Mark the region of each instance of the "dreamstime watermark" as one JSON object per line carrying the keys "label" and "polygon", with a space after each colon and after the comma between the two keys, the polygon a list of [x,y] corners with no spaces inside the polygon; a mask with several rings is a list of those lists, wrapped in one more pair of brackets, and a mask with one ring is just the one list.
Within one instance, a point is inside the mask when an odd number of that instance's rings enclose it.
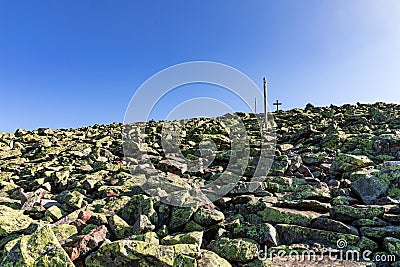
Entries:
{"label": "dreamstime watermark", "polygon": [[391,254],[375,254],[370,250],[363,250],[363,251],[352,249],[347,249],[347,241],[343,239],[339,239],[336,244],[338,249],[330,249],[327,251],[318,251],[311,249],[305,249],[300,251],[295,249],[276,249],[272,248],[270,249],[266,246],[258,252],[258,259],[264,261],[266,260],[279,262],[311,262],[334,261],[346,261],[369,262],[396,262],[396,256]]}
{"label": "dreamstime watermark", "polygon": [[[124,156],[130,171],[133,175],[145,174],[146,178],[141,187],[149,195],[159,197],[162,202],[177,206],[196,206],[210,203],[222,197],[232,190],[242,178],[249,162],[251,149],[249,133],[243,120],[229,104],[213,96],[202,98],[202,108],[207,109],[209,104],[216,102],[229,108],[230,112],[214,119],[224,130],[229,136],[230,146],[229,151],[225,151],[229,158],[228,164],[215,180],[205,183],[198,183],[191,182],[181,175],[175,177],[158,170],[154,160],[158,155],[154,151],[154,142],[160,142],[165,159],[183,172],[200,173],[212,163],[216,156],[217,150],[217,145],[210,136],[201,140],[198,145],[197,157],[186,158],[182,152],[180,147],[185,126],[191,120],[171,120],[167,117],[162,123],[162,131],[155,133],[157,126],[144,123],[149,121],[149,116],[159,101],[173,90],[184,85],[200,83],[215,85],[227,90],[241,100],[248,108],[254,112],[254,99],[263,99],[261,91],[254,82],[241,72],[229,66],[213,62],[196,61],[176,65],[163,70],[153,76],[143,83],[136,91],[127,108],[124,120],[122,135]],[[260,151],[257,165],[248,185],[248,191],[254,192],[271,167],[275,154],[276,135],[272,113],[268,113],[268,128],[266,129],[263,116],[256,116],[257,125],[252,125],[252,136],[255,131],[254,126],[259,131]],[[148,140],[151,135],[160,139],[158,140]],[[185,101],[195,101],[200,99],[196,97]],[[174,108],[180,108],[182,114],[182,105],[178,105]],[[191,108],[192,104],[185,107]]]}

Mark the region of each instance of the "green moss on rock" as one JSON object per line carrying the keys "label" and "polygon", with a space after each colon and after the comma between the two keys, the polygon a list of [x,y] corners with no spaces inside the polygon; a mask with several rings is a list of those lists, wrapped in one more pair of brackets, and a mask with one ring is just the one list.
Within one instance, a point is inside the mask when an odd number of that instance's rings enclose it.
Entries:
{"label": "green moss on rock", "polygon": [[212,251],[213,251],[222,257],[230,261],[239,262],[246,262],[250,261],[254,259],[258,256],[259,249],[259,245],[254,240],[242,238],[233,239],[225,238],[221,238],[213,242],[210,246]]}
{"label": "green moss on rock", "polygon": [[69,266],[73,267],[74,265],[67,254],[61,246],[52,230],[50,226],[45,226],[35,231],[32,235],[23,236],[17,240],[13,240],[12,247],[4,257],[0,265],[5,266]]}
{"label": "green moss on rock", "polygon": [[121,218],[117,215],[113,215],[108,218],[108,224],[110,228],[112,233],[119,239],[122,239],[129,236],[132,233],[133,227],[131,226]]}
{"label": "green moss on rock", "polygon": [[345,154],[344,153],[337,155],[334,159],[332,163],[330,171],[334,173],[337,172],[344,172],[353,171],[370,165],[373,163],[368,157],[364,156],[357,156],[349,154]]}
{"label": "green moss on rock", "polygon": [[171,235],[165,237],[161,240],[161,244],[166,245],[185,244],[195,244],[199,246],[199,248],[202,243],[203,233],[204,232],[198,231],[195,232],[183,233]]}
{"label": "green moss on rock", "polygon": [[273,226],[267,223],[262,223],[264,224],[258,224],[254,225],[246,224],[240,225],[234,228],[233,230],[233,234],[235,237],[244,238],[248,238],[253,240],[257,242],[261,245],[274,246],[278,245],[278,238],[276,230]]}
{"label": "green moss on rock", "polygon": [[2,205],[0,205],[0,237],[6,236],[15,232],[18,232],[23,230],[27,228],[33,221],[29,216],[25,215],[24,215],[22,210],[15,210],[9,207]]}
{"label": "green moss on rock", "polygon": [[346,240],[347,244],[353,246],[357,245],[360,237],[356,235],[340,233],[329,231],[315,229],[294,225],[280,224],[275,226],[283,243],[286,244],[305,243],[314,242],[322,244],[333,247],[335,247],[337,240],[342,239]]}
{"label": "green moss on rock", "polygon": [[208,209],[201,207],[194,213],[193,220],[199,224],[204,226],[208,226],[222,222],[225,218],[224,214],[221,212],[215,209]]}
{"label": "green moss on rock", "polygon": [[157,266],[173,266],[176,258],[181,254],[191,257],[198,258],[200,251],[196,244],[178,244],[169,246],[153,244],[141,241],[133,240],[121,240],[104,245],[97,251],[88,256],[85,261],[87,267],[116,266],[120,265],[129,266],[135,266],[140,262],[146,261]]}
{"label": "green moss on rock", "polygon": [[64,224],[60,224],[62,225],[53,226],[52,229],[58,241],[62,244],[63,244],[70,240],[78,234],[78,232],[75,226],[74,225]]}
{"label": "green moss on rock", "polygon": [[312,219],[319,217],[321,214],[315,212],[309,211],[300,211],[292,209],[281,208],[275,207],[267,207],[263,210],[256,213],[262,218],[263,222],[274,224],[292,224],[306,226],[310,226]]}
{"label": "green moss on rock", "polygon": [[200,259],[197,260],[198,267],[206,267],[210,266],[217,267],[230,267],[232,266],[228,261],[221,257],[217,254],[212,251],[202,249],[201,251],[200,249],[201,255]]}
{"label": "green moss on rock", "polygon": [[372,205],[368,206],[364,206],[360,205],[358,206],[336,205],[338,206],[333,206],[330,210],[330,214],[332,218],[340,220],[349,221],[357,219],[371,219],[375,217],[382,217],[385,211],[384,207],[380,206]]}
{"label": "green moss on rock", "polygon": [[120,217],[125,220],[128,224],[133,225],[138,218],[142,215],[146,215],[150,219],[153,224],[157,225],[158,221],[158,216],[154,208],[154,198],[144,195],[140,194],[132,197],[126,205],[122,209],[119,213]]}
{"label": "green moss on rock", "polygon": [[174,206],[172,209],[169,223],[168,228],[171,230],[173,230],[183,226],[190,221],[190,220],[192,216],[196,210],[196,208],[192,207],[178,207]]}

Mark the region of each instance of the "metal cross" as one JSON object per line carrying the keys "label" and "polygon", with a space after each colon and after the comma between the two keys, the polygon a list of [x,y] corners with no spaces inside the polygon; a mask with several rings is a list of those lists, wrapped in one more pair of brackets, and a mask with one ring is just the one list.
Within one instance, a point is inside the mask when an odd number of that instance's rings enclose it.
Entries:
{"label": "metal cross", "polygon": [[277,100],[276,101],[273,105],[277,106],[276,107],[276,112],[279,112],[279,106],[283,104],[281,103]]}

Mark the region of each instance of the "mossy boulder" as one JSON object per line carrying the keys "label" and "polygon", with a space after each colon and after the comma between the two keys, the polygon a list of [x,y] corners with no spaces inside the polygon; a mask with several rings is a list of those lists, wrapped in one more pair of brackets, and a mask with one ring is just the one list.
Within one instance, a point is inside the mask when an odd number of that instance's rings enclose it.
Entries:
{"label": "mossy boulder", "polygon": [[339,195],[331,199],[330,202],[333,205],[350,205],[358,202],[358,200],[352,197],[348,196]]}
{"label": "mossy boulder", "polygon": [[222,212],[215,209],[211,209],[202,207],[195,212],[193,216],[193,220],[199,224],[204,226],[208,226],[222,222],[225,218],[224,214]]}
{"label": "mossy boulder", "polygon": [[237,262],[246,262],[250,261],[254,259],[258,256],[259,249],[259,245],[254,240],[242,238],[231,239],[227,238],[221,238],[212,242],[210,245],[210,249],[216,253],[220,256],[230,261]]}
{"label": "mossy boulder", "polygon": [[312,221],[311,226],[313,228],[323,230],[336,232],[341,233],[357,235],[359,234],[357,228],[339,221],[334,220],[326,217],[319,217]]}
{"label": "mossy boulder", "polygon": [[358,219],[353,221],[352,224],[352,225],[357,227],[370,226],[387,226],[388,224],[388,222],[382,220],[382,219],[375,217],[371,219]]}
{"label": "mossy boulder", "polygon": [[329,231],[314,229],[306,227],[295,225],[282,224],[278,224],[276,227],[280,238],[284,244],[309,243],[313,243],[313,242],[321,244],[332,247],[335,247],[338,239],[342,239],[346,240],[347,244],[354,246],[359,242],[359,235],[346,234]]}
{"label": "mossy boulder", "polygon": [[97,207],[97,205],[93,205],[93,209],[96,211],[104,213],[116,213],[116,212],[120,213],[123,209],[129,202],[131,199],[131,197],[126,196],[122,196],[120,197],[112,200],[107,203],[100,202],[98,206],[100,207]]}
{"label": "mossy boulder", "polygon": [[368,169],[368,167],[366,168],[360,169],[353,172],[349,173],[348,178],[351,182],[353,182],[361,178],[368,177],[375,175],[379,173],[379,170],[375,169]]}
{"label": "mossy boulder", "polygon": [[309,226],[314,218],[321,216],[321,214],[315,212],[309,211],[301,211],[292,209],[273,207],[267,207],[263,210],[256,213],[262,218],[263,222],[273,224],[292,224],[305,226]]}
{"label": "mossy boulder", "polygon": [[131,226],[121,218],[117,215],[113,215],[108,218],[108,222],[109,228],[116,238],[121,239],[128,237],[132,232],[133,231],[133,227]]}
{"label": "mossy boulder", "polygon": [[386,226],[382,227],[361,227],[360,230],[361,235],[371,238],[379,240],[381,240],[386,237],[390,237],[399,238],[400,240],[400,226]]}
{"label": "mossy boulder", "polygon": [[330,214],[332,218],[339,220],[348,221],[356,220],[357,219],[371,219],[375,217],[382,217],[385,211],[384,207],[383,206],[371,205],[360,205],[354,206],[340,205],[336,205],[338,206],[333,206],[330,210]]}
{"label": "mossy boulder", "polygon": [[351,184],[351,188],[356,195],[362,200],[364,204],[370,204],[386,192],[388,188],[388,183],[383,179],[379,178],[375,176],[365,176],[358,179]]}
{"label": "mossy boulder", "polygon": [[61,246],[50,226],[44,226],[44,227],[37,229],[33,234],[24,236],[17,240],[12,240],[12,248],[5,254],[0,265],[3,266],[69,266],[73,267],[74,265],[65,251]]}
{"label": "mossy boulder", "polygon": [[196,208],[192,207],[180,207],[174,206],[172,209],[169,223],[168,227],[170,230],[174,230],[179,228],[183,226],[190,221],[190,220],[192,216],[196,210]]}
{"label": "mossy boulder", "polygon": [[21,231],[27,228],[33,221],[29,216],[25,215],[24,215],[22,210],[15,210],[9,207],[2,205],[0,205],[0,237],[8,236],[10,234]]}
{"label": "mossy boulder", "polygon": [[200,249],[201,243],[202,245],[203,232],[201,231],[194,231],[196,232],[182,233],[178,233],[173,235],[169,235],[165,237],[161,240],[161,244],[164,245],[186,244],[196,244]]}
{"label": "mossy boulder", "polygon": [[155,227],[151,222],[149,218],[145,215],[140,215],[139,217],[134,224],[132,228],[132,232],[135,234],[143,234],[149,231],[153,231],[155,228]]}
{"label": "mossy boulder", "polygon": [[148,266],[173,266],[176,258],[181,254],[191,257],[198,258],[200,254],[200,251],[197,245],[193,244],[178,244],[169,246],[163,245],[158,245],[136,240],[120,240],[102,246],[95,252],[91,254],[86,258],[85,263],[87,267],[126,266],[146,266],[143,264],[148,264]]}
{"label": "mossy boulder", "polygon": [[276,157],[272,164],[271,168],[269,171],[269,175],[276,176],[283,176],[288,168],[289,164],[289,161],[287,156],[285,155],[280,156]]}
{"label": "mossy boulder", "polygon": [[369,250],[373,252],[374,251],[378,249],[378,244],[374,241],[362,235],[357,245],[355,246],[358,248],[362,251]]}
{"label": "mossy boulder", "polygon": [[346,154],[342,153],[336,156],[333,161],[330,170],[333,173],[340,173],[352,171],[371,165],[373,163],[368,157],[364,156],[358,156],[350,154]]}
{"label": "mossy boulder", "polygon": [[289,187],[286,193],[278,197],[279,200],[284,201],[298,200],[311,199],[315,200],[326,201],[330,199],[331,197],[331,193],[329,189],[327,188],[318,188],[314,185],[305,184],[303,185],[294,186],[290,188]]}
{"label": "mossy boulder", "polygon": [[384,181],[388,184],[388,188],[385,194],[386,196],[391,197],[397,200],[400,200],[400,187],[399,183],[400,179],[400,165],[396,164],[392,164],[394,165],[384,166],[382,167],[379,173],[375,175],[380,179]]}
{"label": "mossy boulder", "polygon": [[53,226],[52,225],[52,230],[55,235],[57,239],[60,243],[62,245],[74,238],[78,233],[77,229],[74,225],[66,224],[59,224],[61,225]]}
{"label": "mossy boulder", "polygon": [[140,215],[146,215],[150,219],[153,224],[157,225],[158,221],[158,216],[156,211],[154,207],[154,198],[141,194],[132,196],[128,203],[122,208],[118,215],[123,219],[129,224],[132,225],[139,219]]}
{"label": "mossy boulder", "polygon": [[344,132],[340,130],[336,130],[338,131],[334,131],[326,132],[325,136],[322,138],[321,143],[322,146],[327,148],[336,150],[337,149],[341,148],[341,145],[342,147],[344,141],[346,140],[348,135]]}
{"label": "mossy boulder", "polygon": [[54,205],[50,207],[45,211],[45,216],[48,220],[48,221],[52,222],[60,219],[66,215],[66,212],[59,207],[55,205]]}
{"label": "mossy boulder", "polygon": [[398,257],[400,257],[400,239],[395,238],[391,237],[385,237],[383,241],[383,246],[386,250],[389,253]]}
{"label": "mossy boulder", "polygon": [[196,267],[198,266],[196,258],[181,254],[178,254],[175,258],[174,260],[173,267]]}
{"label": "mossy boulder", "polygon": [[57,195],[55,199],[62,204],[63,209],[69,211],[73,211],[79,209],[83,206],[83,203],[85,196],[75,189],[74,191],[64,191]]}
{"label": "mossy boulder", "polygon": [[253,240],[257,242],[261,245],[271,246],[275,246],[278,245],[278,241],[279,241],[276,230],[271,224],[265,223],[261,223],[263,224],[250,225],[252,224],[242,224],[238,226],[233,229],[233,234],[235,237],[244,238],[248,238]]}
{"label": "mossy boulder", "polygon": [[147,232],[147,233],[139,235],[133,235],[129,237],[129,239],[134,240],[142,241],[153,244],[159,245],[159,239],[158,235],[154,232]]}
{"label": "mossy boulder", "polygon": [[230,267],[232,266],[228,261],[221,257],[213,251],[201,249],[200,252],[201,252],[201,256],[200,259],[197,260],[198,267],[207,267],[211,266],[216,267]]}
{"label": "mossy boulder", "polygon": [[11,159],[9,158],[14,158],[18,157],[22,155],[22,152],[19,150],[8,150],[4,151],[0,151],[0,160]]}

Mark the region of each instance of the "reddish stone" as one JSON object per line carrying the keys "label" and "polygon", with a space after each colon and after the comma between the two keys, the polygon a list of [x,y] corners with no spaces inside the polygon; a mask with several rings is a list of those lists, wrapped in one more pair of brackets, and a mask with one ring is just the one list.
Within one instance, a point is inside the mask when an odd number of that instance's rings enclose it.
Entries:
{"label": "reddish stone", "polygon": [[86,235],[77,236],[74,240],[70,242],[66,245],[65,249],[69,255],[72,261],[74,261],[84,255],[85,255],[98,248],[105,239],[108,231],[106,227],[103,225],[94,229]]}
{"label": "reddish stone", "polygon": [[86,223],[90,218],[94,215],[92,211],[88,210],[84,210],[80,212],[78,216],[78,218],[82,220],[82,221]]}

